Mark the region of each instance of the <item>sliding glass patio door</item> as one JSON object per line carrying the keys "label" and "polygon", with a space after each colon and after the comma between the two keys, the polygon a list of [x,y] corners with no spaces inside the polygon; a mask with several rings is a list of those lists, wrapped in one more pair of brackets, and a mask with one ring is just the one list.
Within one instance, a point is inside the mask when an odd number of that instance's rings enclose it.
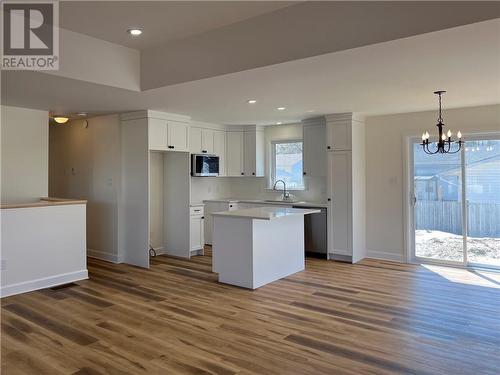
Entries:
{"label": "sliding glass patio door", "polygon": [[416,262],[429,262],[460,265],[474,265],[490,267],[500,267],[500,139],[490,137],[478,138],[467,140],[461,151],[455,154],[447,154],[431,155],[425,154],[417,140],[411,144],[411,193],[413,200],[409,212],[413,226],[412,260]]}

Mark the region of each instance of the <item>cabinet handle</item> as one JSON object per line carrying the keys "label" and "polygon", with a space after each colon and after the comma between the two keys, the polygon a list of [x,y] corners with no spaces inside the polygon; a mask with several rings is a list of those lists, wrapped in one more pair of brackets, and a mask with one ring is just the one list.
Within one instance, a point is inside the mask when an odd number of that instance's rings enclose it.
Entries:
{"label": "cabinet handle", "polygon": [[169,145],[168,148],[170,149],[174,149],[174,146]]}
{"label": "cabinet handle", "polygon": [[198,209],[193,210],[196,212],[200,212],[202,210]]}
{"label": "cabinet handle", "polygon": [[244,172],[241,172],[241,175],[244,175]]}
{"label": "cabinet handle", "polygon": [[202,215],[201,219],[205,219],[204,215],[203,217]]}
{"label": "cabinet handle", "polygon": [[306,172],[303,172],[303,175],[306,175]]}
{"label": "cabinet handle", "polygon": [[228,206],[231,208],[234,206],[232,205]]}
{"label": "cabinet handle", "polygon": [[202,153],[207,153],[207,150],[202,150]]}
{"label": "cabinet handle", "polygon": [[255,175],[255,172],[252,172],[252,175]]}
{"label": "cabinet handle", "polygon": [[332,148],[329,146],[327,146],[327,149],[330,150]]}
{"label": "cabinet handle", "polygon": [[331,201],[331,198],[328,198],[327,201]]}

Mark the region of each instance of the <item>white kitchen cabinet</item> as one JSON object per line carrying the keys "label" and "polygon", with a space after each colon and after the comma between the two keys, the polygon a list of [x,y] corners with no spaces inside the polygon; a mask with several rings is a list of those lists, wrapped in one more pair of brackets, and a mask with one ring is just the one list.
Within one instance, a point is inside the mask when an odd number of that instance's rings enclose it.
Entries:
{"label": "white kitchen cabinet", "polygon": [[188,151],[188,133],[189,127],[185,123],[154,118],[148,118],[148,129],[149,149],[156,151]]}
{"label": "white kitchen cabinet", "polygon": [[190,208],[190,239],[189,243],[190,255],[202,255],[205,242],[204,237],[204,231],[205,227],[204,222],[204,206],[195,206]]}
{"label": "white kitchen cabinet", "polygon": [[201,152],[204,153],[210,154],[214,154],[214,131],[210,129],[202,129],[201,133],[202,139],[202,148]]}
{"label": "white kitchen cabinet", "polygon": [[331,258],[344,261],[356,262],[366,257],[365,230],[365,143],[364,122],[353,118],[352,114],[327,115],[327,129],[332,134],[337,137],[332,144],[335,149],[327,153],[327,185],[329,205],[328,210],[328,251]]}
{"label": "white kitchen cabinet", "polygon": [[190,127],[189,132],[189,150],[191,154],[197,154],[201,153],[202,147],[202,129],[197,127]]}
{"label": "white kitchen cabinet", "polygon": [[256,131],[245,131],[244,134],[244,168],[243,168],[245,176],[256,176]]}
{"label": "white kitchen cabinet", "polygon": [[342,114],[340,115],[335,115],[327,116],[327,121],[328,121],[326,137],[327,143],[327,151],[334,151],[351,150],[352,146],[352,114]]}
{"label": "white kitchen cabinet", "polygon": [[225,131],[219,130],[214,130],[213,139],[213,153],[219,157],[219,176],[226,176],[226,135]]}
{"label": "white kitchen cabinet", "polygon": [[205,215],[204,226],[204,240],[205,244],[212,245],[212,228],[213,222],[211,213],[215,212],[230,211],[236,210],[239,208],[238,203],[230,202],[225,202],[209,201],[205,203],[205,212],[204,217]]}
{"label": "white kitchen cabinet", "polygon": [[168,149],[174,151],[188,151],[189,144],[188,143],[189,135],[188,137],[189,128],[187,124],[175,121],[171,121],[167,121],[168,133]]}
{"label": "white kitchen cabinet", "polygon": [[303,124],[303,172],[304,176],[317,177],[322,177],[326,176],[326,140],[325,142],[326,135],[326,127],[324,123],[320,124]]}
{"label": "white kitchen cabinet", "polygon": [[244,167],[243,163],[244,157],[243,151],[244,147],[244,131],[228,131],[226,134],[226,152],[227,156],[226,160],[227,170],[227,176],[244,176]]}
{"label": "white kitchen cabinet", "polygon": [[150,150],[159,151],[167,151],[168,141],[168,127],[166,121],[164,120],[153,118],[148,118],[148,128],[149,148]]}
{"label": "white kitchen cabinet", "polygon": [[351,219],[352,214],[351,209],[351,151],[335,151],[328,154],[328,167],[330,172],[328,180],[328,185],[330,204],[328,211],[330,215],[329,220],[331,227],[331,241],[328,241],[330,246],[329,252],[335,254],[352,257],[352,247],[351,240],[352,236]]}
{"label": "white kitchen cabinet", "polygon": [[256,176],[260,177],[264,176],[265,144],[263,131],[259,129],[253,130],[236,130],[228,131],[226,139],[227,173],[228,176]]}

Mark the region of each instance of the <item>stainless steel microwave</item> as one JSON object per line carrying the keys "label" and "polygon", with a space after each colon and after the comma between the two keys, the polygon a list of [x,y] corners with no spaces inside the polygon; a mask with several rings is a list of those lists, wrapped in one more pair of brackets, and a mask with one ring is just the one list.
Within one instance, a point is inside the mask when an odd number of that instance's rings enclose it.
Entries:
{"label": "stainless steel microwave", "polygon": [[219,176],[219,157],[215,155],[207,154],[192,154],[191,158],[191,175],[194,176],[204,177],[215,176]]}

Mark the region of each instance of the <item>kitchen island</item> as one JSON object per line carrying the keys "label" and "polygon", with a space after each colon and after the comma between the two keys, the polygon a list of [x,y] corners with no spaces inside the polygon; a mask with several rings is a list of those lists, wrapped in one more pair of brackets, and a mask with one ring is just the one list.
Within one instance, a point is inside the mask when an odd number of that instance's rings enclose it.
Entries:
{"label": "kitchen island", "polygon": [[213,231],[212,264],[213,272],[218,273],[218,282],[234,285],[251,289],[255,289],[271,282],[303,270],[305,266],[304,243],[304,215],[321,212],[316,209],[303,209],[272,206],[274,207],[262,207],[220,212],[213,213]]}

